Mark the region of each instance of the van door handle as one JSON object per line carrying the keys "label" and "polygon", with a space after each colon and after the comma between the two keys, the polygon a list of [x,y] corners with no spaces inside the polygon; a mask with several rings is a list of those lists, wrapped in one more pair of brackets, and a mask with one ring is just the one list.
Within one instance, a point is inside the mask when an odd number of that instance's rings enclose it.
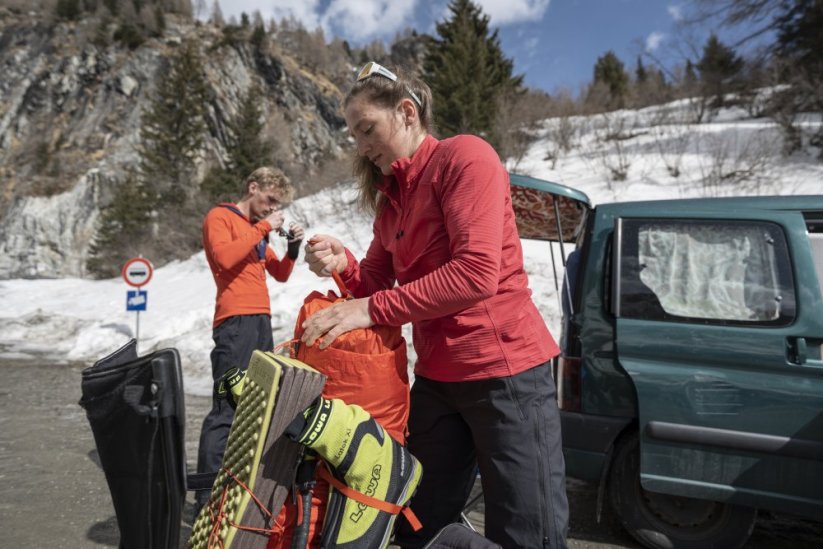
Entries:
{"label": "van door handle", "polygon": [[787,342],[789,350],[789,359],[793,364],[819,367],[823,367],[823,361],[819,358],[809,358],[808,353],[808,345],[805,337],[794,337],[792,338],[788,338]]}

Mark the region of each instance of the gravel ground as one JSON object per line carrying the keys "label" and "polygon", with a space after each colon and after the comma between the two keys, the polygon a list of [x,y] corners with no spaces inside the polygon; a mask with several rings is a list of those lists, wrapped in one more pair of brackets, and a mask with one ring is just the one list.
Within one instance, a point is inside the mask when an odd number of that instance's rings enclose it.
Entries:
{"label": "gravel ground", "polygon": [[[0,373],[4,382],[0,392],[0,515],[1,548],[85,548],[118,547],[119,535],[104,475],[95,462],[96,454],[93,438],[83,410],[79,407],[81,366],[0,360]],[[570,479],[567,485],[571,511],[569,547],[573,549],[614,549],[639,547],[607,512],[598,524],[595,517],[597,487]],[[752,549],[808,549],[823,547],[823,524],[793,517],[761,512],[754,534],[746,547]],[[210,404],[210,399],[186,395],[186,449],[190,469],[193,469],[200,424]],[[471,522],[482,532],[482,500],[469,515]],[[187,522],[192,513],[190,495],[182,515]],[[189,525],[185,522],[181,529],[181,543],[188,537]]]}

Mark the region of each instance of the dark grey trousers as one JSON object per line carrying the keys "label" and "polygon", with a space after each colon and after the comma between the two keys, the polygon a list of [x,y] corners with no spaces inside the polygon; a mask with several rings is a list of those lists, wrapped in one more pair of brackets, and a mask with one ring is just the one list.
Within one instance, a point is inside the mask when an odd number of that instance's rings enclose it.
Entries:
{"label": "dark grey trousers", "polygon": [[[212,374],[215,381],[221,377],[229,368],[236,366],[242,370],[247,369],[250,358],[254,350],[272,351],[273,341],[270,316],[261,314],[235,316],[227,319],[214,329],[213,336],[215,346],[211,353]],[[226,446],[228,435],[235,412],[224,398],[220,400],[213,398],[212,408],[203,421],[199,443],[197,473],[215,472],[219,469]],[[203,491],[196,494],[197,503],[201,505],[208,499],[209,491]]]}
{"label": "dark grey trousers", "polygon": [[548,362],[513,376],[487,380],[445,383],[417,377],[411,391],[408,449],[423,465],[422,482],[410,506],[424,526],[420,532],[414,533],[405,520],[400,520],[394,543],[405,548],[420,548],[443,527],[458,520],[479,468],[485,503],[485,537],[507,548],[565,548],[568,523],[568,510],[559,413],[556,403],[556,391]]}

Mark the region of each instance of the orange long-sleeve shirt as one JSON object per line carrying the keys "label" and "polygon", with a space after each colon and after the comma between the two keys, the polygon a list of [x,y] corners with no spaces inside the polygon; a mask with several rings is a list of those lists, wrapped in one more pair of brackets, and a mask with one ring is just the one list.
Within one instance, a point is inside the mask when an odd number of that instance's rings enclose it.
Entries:
{"label": "orange long-sleeve shirt", "polygon": [[226,318],[239,315],[270,314],[270,305],[265,273],[267,271],[279,282],[287,281],[294,267],[294,261],[286,255],[280,260],[271,247],[265,244],[265,258],[258,258],[258,245],[273,228],[266,220],[252,224],[248,218],[228,208],[236,208],[235,204],[221,204],[209,211],[203,222],[203,240],[206,257],[212,272],[217,288],[213,327],[217,327]]}

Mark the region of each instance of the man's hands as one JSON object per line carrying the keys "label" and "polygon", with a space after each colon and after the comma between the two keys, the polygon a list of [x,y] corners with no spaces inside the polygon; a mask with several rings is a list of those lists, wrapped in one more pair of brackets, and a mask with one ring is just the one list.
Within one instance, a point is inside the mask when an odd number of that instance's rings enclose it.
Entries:
{"label": "man's hands", "polygon": [[273,231],[277,232],[283,225],[284,221],[284,217],[282,213],[279,209],[276,208],[266,216],[263,220],[269,222],[271,226]]}
{"label": "man's hands", "polygon": [[305,248],[305,258],[311,271],[320,276],[330,276],[334,272],[342,273],[348,265],[348,260],[342,243],[336,238],[326,235],[315,235],[308,242]]}

